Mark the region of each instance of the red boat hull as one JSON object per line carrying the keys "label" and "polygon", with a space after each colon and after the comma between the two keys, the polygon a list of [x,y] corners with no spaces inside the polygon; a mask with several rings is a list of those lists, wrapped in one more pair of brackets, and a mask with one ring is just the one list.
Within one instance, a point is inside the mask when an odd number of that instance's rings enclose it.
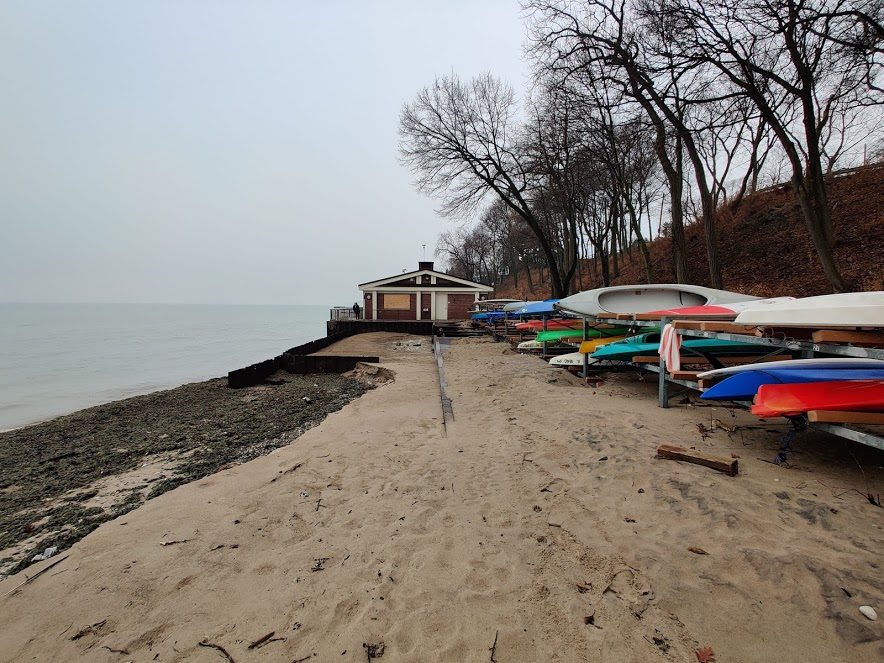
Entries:
{"label": "red boat hull", "polygon": [[785,384],[767,384],[759,386],[751,412],[762,417],[791,416],[814,410],[861,411],[884,411],[884,380],[858,380],[854,381],[820,382]]}

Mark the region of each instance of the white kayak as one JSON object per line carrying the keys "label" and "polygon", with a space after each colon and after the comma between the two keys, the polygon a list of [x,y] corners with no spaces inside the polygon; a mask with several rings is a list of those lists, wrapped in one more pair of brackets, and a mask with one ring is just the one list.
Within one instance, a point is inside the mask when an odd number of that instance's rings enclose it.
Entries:
{"label": "white kayak", "polygon": [[736,324],[826,328],[833,327],[884,327],[884,291],[851,293],[824,295],[793,300],[756,308],[750,307],[739,313],[735,320]]}
{"label": "white kayak", "polygon": [[739,293],[685,284],[650,284],[640,285],[615,286],[581,292],[562,299],[555,304],[555,308],[585,316],[605,317],[605,315],[621,313],[642,313],[655,310],[689,306],[702,306],[754,300],[759,298]]}
{"label": "white kayak", "polygon": [[544,343],[533,340],[529,340],[521,342],[517,345],[517,350],[523,351],[536,350],[542,350]]}
{"label": "white kayak", "polygon": [[731,375],[746,371],[761,371],[771,369],[831,369],[884,368],[884,361],[875,359],[843,357],[845,358],[817,358],[786,360],[729,366],[704,372],[698,373],[697,378],[710,378]]}
{"label": "white kayak", "polygon": [[[552,366],[562,367],[583,366],[584,359],[587,355],[585,353],[577,352],[555,356],[548,362]],[[587,363],[591,365],[597,362],[597,360],[590,358]]]}

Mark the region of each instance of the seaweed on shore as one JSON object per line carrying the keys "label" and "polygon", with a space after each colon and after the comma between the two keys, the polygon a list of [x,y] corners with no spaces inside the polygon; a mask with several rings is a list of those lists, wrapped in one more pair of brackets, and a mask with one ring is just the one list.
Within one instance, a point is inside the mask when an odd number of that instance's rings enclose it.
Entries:
{"label": "seaweed on shore", "polygon": [[[302,433],[368,390],[368,385],[337,375],[280,375],[272,384],[231,391],[220,378],[102,405],[0,435],[0,553],[33,537],[35,541],[24,555],[20,551],[0,562],[0,573],[16,572],[29,564],[33,554],[50,546],[68,547],[108,520],[120,516],[151,498],[227,467],[255,458],[290,443]],[[112,506],[103,508],[88,505],[99,494],[95,482],[134,470],[151,457],[170,453],[177,454],[173,469],[116,495]]]}

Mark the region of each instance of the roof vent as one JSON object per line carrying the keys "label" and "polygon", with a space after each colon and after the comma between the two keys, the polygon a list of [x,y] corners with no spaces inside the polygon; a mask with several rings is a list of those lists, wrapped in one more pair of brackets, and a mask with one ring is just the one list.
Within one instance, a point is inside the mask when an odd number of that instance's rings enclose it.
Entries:
{"label": "roof vent", "polygon": [[420,261],[418,264],[418,269],[421,270],[428,270],[432,271],[434,263],[431,261]]}

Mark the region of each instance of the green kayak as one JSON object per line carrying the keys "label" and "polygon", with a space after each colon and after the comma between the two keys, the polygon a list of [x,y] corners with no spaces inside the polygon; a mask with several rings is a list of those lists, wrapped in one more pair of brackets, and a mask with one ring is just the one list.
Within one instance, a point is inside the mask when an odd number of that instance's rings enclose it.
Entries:
{"label": "green kayak", "polygon": [[[572,339],[583,340],[583,329],[562,329],[560,330],[551,330],[538,332],[534,340],[541,342],[553,342],[568,339]],[[592,339],[607,336],[621,336],[628,333],[628,328],[619,328],[603,328],[605,329],[591,328],[587,330],[587,339]]]}
{"label": "green kayak", "polygon": [[[637,335],[625,340],[604,345],[590,356],[595,359],[608,360],[629,361],[635,356],[641,355],[645,356],[659,354],[660,332],[651,332]],[[689,350],[696,350],[700,352],[707,352],[713,355],[727,355],[756,354],[760,351],[758,345],[754,344],[712,339],[683,339],[681,346],[683,354],[693,354]]]}

